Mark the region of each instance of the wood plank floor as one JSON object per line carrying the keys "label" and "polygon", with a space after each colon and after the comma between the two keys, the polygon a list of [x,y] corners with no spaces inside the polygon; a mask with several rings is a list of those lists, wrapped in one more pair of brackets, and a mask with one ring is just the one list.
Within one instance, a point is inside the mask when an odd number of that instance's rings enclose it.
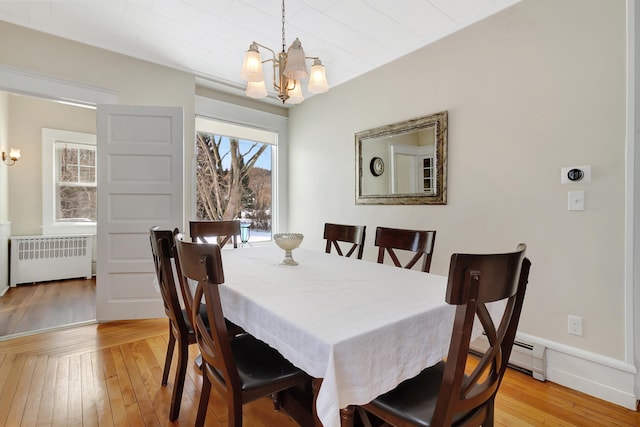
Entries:
{"label": "wood plank floor", "polygon": [[[174,362],[168,387],[161,387],[160,382],[167,341],[167,319],[119,322],[83,326],[12,339],[0,342],[0,426],[72,426],[139,426],[180,425],[189,426],[194,424],[202,377],[192,365],[197,352],[196,346],[191,346],[190,361],[179,420],[175,423],[168,422],[168,411],[175,369]],[[245,426],[258,427],[298,425],[285,413],[273,411],[270,400],[263,399],[245,406]],[[220,396],[213,391],[206,425],[222,427],[226,425],[226,408]]]}
{"label": "wood plank floor", "polygon": [[[0,426],[128,426],[190,426],[194,423],[202,378],[192,364],[197,352],[196,346],[191,347],[190,360],[180,416],[178,422],[170,423],[167,417],[175,367],[174,363],[167,388],[160,385],[167,340],[167,319],[114,322],[82,326],[12,339],[0,342]],[[496,426],[640,426],[640,414],[548,382],[539,382],[520,372],[509,370],[497,398],[496,409]],[[268,398],[244,406],[245,427],[288,427],[297,425],[285,412],[274,412]],[[226,409],[220,396],[213,391],[210,400],[207,426],[226,426]]]}
{"label": "wood plank floor", "polygon": [[21,285],[10,288],[0,299],[0,337],[15,335],[89,321],[96,319],[95,279],[87,279],[83,278]]}

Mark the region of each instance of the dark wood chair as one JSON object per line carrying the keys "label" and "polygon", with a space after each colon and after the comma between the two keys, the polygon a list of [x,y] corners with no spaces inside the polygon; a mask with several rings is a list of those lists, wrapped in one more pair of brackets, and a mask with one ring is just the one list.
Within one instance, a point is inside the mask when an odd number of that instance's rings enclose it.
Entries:
{"label": "dark wood chair", "polygon": [[173,421],[177,419],[179,415],[188,359],[188,346],[196,343],[196,336],[187,310],[182,308],[174,278],[175,247],[174,242],[174,232],[167,230],[163,230],[153,226],[150,230],[150,240],[156,273],[166,314],[169,320],[169,337],[161,385],[167,385],[175,344],[178,343],[178,360],[170,407],[169,419]]}
{"label": "dark wood chair", "polygon": [[375,244],[378,248],[378,254],[377,263],[384,263],[385,252],[388,253],[395,266],[399,267],[403,267],[396,254],[396,250],[414,252],[413,256],[404,266],[404,268],[411,269],[422,257],[421,271],[425,272],[429,272],[435,243],[436,231],[428,231],[401,229],[381,227],[376,228]]}
{"label": "dark wood chair", "polygon": [[[357,250],[357,259],[362,259],[366,232],[366,226],[362,225],[346,225],[329,223],[325,223],[324,230],[324,239],[326,239],[326,244],[325,253],[331,253],[332,247],[336,249],[337,255],[349,257]],[[343,252],[339,242],[344,244],[346,250]]]}
{"label": "dark wood chair", "polygon": [[[175,265],[180,289],[185,309],[189,319],[193,319],[194,307],[194,294],[193,290],[186,279],[181,275],[180,266],[176,257]],[[192,233],[195,232],[197,236],[191,236],[192,241],[198,243],[207,243],[205,237],[213,237],[218,235],[205,230],[209,228],[214,229],[210,225],[205,223],[213,223],[210,221],[191,221],[190,226]],[[241,327],[228,320],[226,320],[230,338],[246,333]],[[206,321],[207,316],[205,306],[201,305],[199,311],[200,316]],[[219,230],[231,229],[229,223],[233,221],[219,221],[227,223],[221,226]],[[200,370],[202,363],[202,359],[200,355],[196,359],[196,365]],[[224,240],[225,244],[232,236],[228,234],[223,233],[225,238]],[[178,232],[177,228],[174,234],[174,239]],[[191,223],[197,223],[195,226]],[[240,222],[238,220],[238,228]]]}
{"label": "dark wood chair", "polygon": [[[451,259],[446,296],[447,303],[455,305],[456,309],[451,342],[446,360],[422,371],[419,375],[400,384],[393,390],[378,397],[363,408],[395,427],[420,426],[493,426],[495,397],[506,369],[513,345],[525,294],[531,262],[525,256],[525,244],[520,244],[514,253],[484,255],[454,254]],[[471,374],[466,375],[465,370],[475,316],[480,320],[490,345]],[[494,322],[486,305],[504,299],[506,307],[499,322]]]}
{"label": "dark wood chair", "polygon": [[190,235],[193,241],[197,241],[207,243],[205,240],[206,237],[217,237],[217,243],[221,248],[231,240],[234,248],[238,248],[238,238],[241,233],[241,224],[240,220],[206,221],[194,221],[189,222],[190,230]]}
{"label": "dark wood chair", "polygon": [[277,351],[247,333],[229,340],[219,292],[219,285],[225,281],[219,245],[186,242],[183,235],[178,234],[175,240],[182,278],[198,282],[193,300],[196,313],[204,302],[210,329],[203,318],[196,316],[193,320],[197,340],[203,359],[203,383],[195,426],[204,425],[212,383],[227,401],[228,415],[228,426],[235,427],[242,427],[242,405],[262,397],[271,395],[291,387],[307,383],[310,378],[302,371],[283,358]]}

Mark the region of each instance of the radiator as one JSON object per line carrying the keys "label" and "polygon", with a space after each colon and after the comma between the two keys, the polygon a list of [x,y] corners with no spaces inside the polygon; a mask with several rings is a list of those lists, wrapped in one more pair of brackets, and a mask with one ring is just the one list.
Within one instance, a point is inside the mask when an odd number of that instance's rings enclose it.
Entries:
{"label": "radiator", "polygon": [[[531,375],[536,379],[545,382],[546,374],[545,351],[546,347],[540,344],[527,343],[516,338],[508,363],[512,368],[526,372]],[[483,331],[483,335],[470,344],[471,353],[484,353],[488,347],[488,342],[486,336]]]}
{"label": "radiator", "polygon": [[92,235],[70,235],[68,236],[11,236],[10,241],[10,286],[15,286],[22,283],[31,283],[82,277],[91,278],[92,274]]}

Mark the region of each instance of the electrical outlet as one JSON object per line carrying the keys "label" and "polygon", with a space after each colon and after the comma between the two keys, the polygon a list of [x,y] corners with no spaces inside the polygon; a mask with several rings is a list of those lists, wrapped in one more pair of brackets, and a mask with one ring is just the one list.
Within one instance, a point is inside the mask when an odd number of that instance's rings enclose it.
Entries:
{"label": "electrical outlet", "polygon": [[570,315],[568,317],[568,333],[573,335],[582,336],[582,318],[578,316]]}

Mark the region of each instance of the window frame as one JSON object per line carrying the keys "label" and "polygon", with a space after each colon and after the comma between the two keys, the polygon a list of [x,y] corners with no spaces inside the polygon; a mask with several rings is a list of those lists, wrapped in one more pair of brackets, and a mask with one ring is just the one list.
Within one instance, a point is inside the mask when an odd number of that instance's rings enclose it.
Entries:
{"label": "window frame", "polygon": [[[261,111],[201,96],[196,96],[195,115],[204,119],[209,119],[219,122],[225,122],[238,126],[271,132],[275,134],[275,141],[272,148],[272,195],[272,235],[288,229],[288,192],[287,183],[288,171],[286,167],[288,163],[288,121],[287,117]],[[190,211],[187,216],[191,219],[195,219],[196,211],[196,184],[194,179],[196,162],[194,153],[192,153],[191,176],[191,196]]]}
{"label": "window frame", "polygon": [[[272,131],[268,131],[251,127],[224,122],[212,118],[200,116],[196,116],[195,125],[195,130],[196,134],[203,133],[223,138],[232,139],[237,138],[241,143],[255,144],[253,143],[262,144],[268,146],[270,151],[269,156],[270,160],[269,164],[271,196],[270,212],[272,217],[273,212],[274,200],[277,196],[274,185],[274,177],[277,173],[274,169],[274,160],[277,156],[278,149],[277,142],[277,134]],[[273,230],[273,216],[270,220],[269,240],[272,240]],[[198,196],[196,196],[192,217],[197,217],[197,200]],[[198,154],[197,143],[194,141],[194,156],[197,164]],[[254,240],[250,238],[249,243],[252,244],[262,240]],[[194,182],[197,187],[197,179],[194,171]],[[198,165],[194,164],[194,168]]]}
{"label": "window frame", "polygon": [[56,166],[55,168],[56,155],[55,150],[56,142],[63,141],[70,144],[77,145],[91,145],[97,148],[97,139],[95,134],[64,130],[44,128],[42,130],[42,235],[80,234],[96,234],[97,230],[97,222],[82,222],[56,221]]}

